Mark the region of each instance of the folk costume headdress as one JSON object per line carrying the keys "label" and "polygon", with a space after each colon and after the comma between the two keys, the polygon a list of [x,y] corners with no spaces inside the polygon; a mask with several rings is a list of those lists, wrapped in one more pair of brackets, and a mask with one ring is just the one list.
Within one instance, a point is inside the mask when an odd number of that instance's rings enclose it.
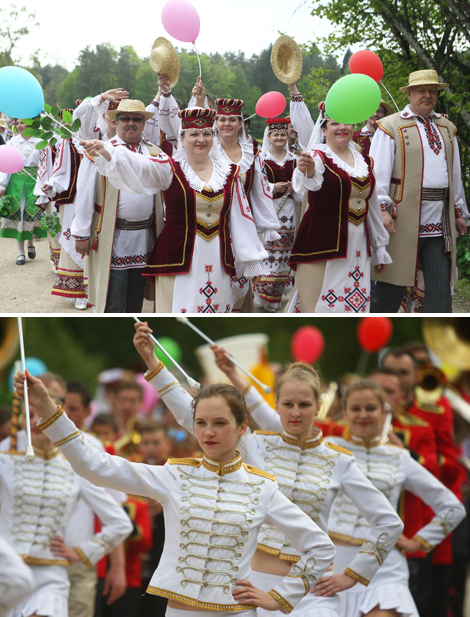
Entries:
{"label": "folk costume headdress", "polygon": [[[191,107],[178,111],[178,115],[181,121],[180,130],[180,137],[185,130],[195,130],[202,131],[206,129],[214,130],[214,119],[216,115],[216,111],[210,108]],[[214,139],[210,155],[211,158],[220,159],[221,154],[215,139]],[[181,161],[181,160],[186,158],[185,148],[179,145],[174,155],[175,160]]]}
{"label": "folk costume headdress", "polygon": [[450,85],[446,83],[440,83],[438,75],[436,71],[428,69],[424,70],[417,71],[410,73],[408,80],[408,85],[400,88],[401,91],[407,91],[411,87],[415,86],[428,85],[436,85],[438,90],[446,88]]}
{"label": "folk costume headdress", "polygon": [[[262,152],[263,154],[267,154],[271,146],[271,143],[269,139],[269,135],[274,131],[283,131],[287,132],[288,127],[291,122],[289,118],[272,118],[266,120],[266,125],[263,137]],[[286,141],[285,151],[288,152],[288,145]]]}
{"label": "folk costume headdress", "polygon": [[[245,104],[243,100],[237,99],[219,98],[215,100],[217,108],[216,118],[222,116],[235,116],[243,120],[242,108]],[[238,132],[238,142],[246,142],[246,137],[243,124],[243,121]],[[217,128],[215,124],[215,133],[218,138]]]}

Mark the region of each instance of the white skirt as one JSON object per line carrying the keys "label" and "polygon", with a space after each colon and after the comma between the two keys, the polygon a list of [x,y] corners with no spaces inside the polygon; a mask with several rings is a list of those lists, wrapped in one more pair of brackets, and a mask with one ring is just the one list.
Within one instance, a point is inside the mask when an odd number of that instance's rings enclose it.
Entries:
{"label": "white skirt", "polygon": [[[394,549],[390,553],[367,587],[359,583],[350,589],[341,593],[341,617],[360,617],[367,614],[373,609],[378,607],[382,610],[395,610],[400,617],[420,617],[408,586],[409,576],[409,571],[406,558],[398,550]],[[335,573],[342,573],[351,563],[360,547],[336,545],[336,553],[334,568]]]}
{"label": "white skirt", "polygon": [[[165,614],[165,617],[213,617],[217,614],[217,617],[227,617],[236,615],[242,617],[257,617],[257,611],[254,609],[250,609],[246,611],[234,611],[192,610],[191,611],[178,609],[167,607]],[[274,613],[270,612],[272,616]]]}
{"label": "white skirt", "polygon": [[39,615],[42,617],[68,617],[68,597],[70,584],[65,566],[52,565],[48,566],[34,566],[33,564],[30,568],[34,578],[35,588],[32,594],[14,608],[12,617],[29,617],[32,615]]}
{"label": "white skirt", "polygon": [[[309,593],[294,607],[294,610],[289,614],[296,617],[340,617],[340,599],[338,595],[327,598],[314,596],[316,595]],[[250,579],[253,584],[260,589],[266,592],[281,582],[285,578],[279,575],[263,573],[258,571],[253,571]],[[258,609],[257,612],[258,617],[280,617],[286,614],[281,611],[269,611],[262,609]]]}

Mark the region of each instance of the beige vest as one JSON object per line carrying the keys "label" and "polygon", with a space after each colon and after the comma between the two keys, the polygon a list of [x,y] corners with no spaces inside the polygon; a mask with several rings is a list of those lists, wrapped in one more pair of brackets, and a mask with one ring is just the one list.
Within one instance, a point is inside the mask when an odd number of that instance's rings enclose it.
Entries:
{"label": "beige vest", "polygon": [[[396,148],[395,159],[389,191],[390,196],[396,206],[397,217],[394,221],[395,233],[391,235],[387,250],[394,261],[382,275],[373,274],[374,279],[402,286],[413,286],[415,279],[420,223],[423,164],[423,150],[415,118],[401,118],[399,112],[378,121],[379,127],[395,141]],[[440,133],[445,147],[449,185],[449,220],[452,237],[452,264],[451,271],[453,284],[455,272],[455,220],[453,186],[453,139],[457,128],[447,119],[441,117],[434,120]]]}
{"label": "beige vest", "polygon": [[[96,197],[96,203],[101,209],[100,213],[94,211],[90,237],[90,245],[95,247],[90,253],[87,259],[88,289],[88,302],[94,305],[96,313],[103,313],[106,305],[108,291],[113,244],[117,214],[119,195],[119,191],[105,177],[101,175]],[[161,231],[160,219],[162,210],[160,193],[154,195],[154,208],[157,231]],[[153,144],[146,144],[151,156],[156,156],[163,151]]]}

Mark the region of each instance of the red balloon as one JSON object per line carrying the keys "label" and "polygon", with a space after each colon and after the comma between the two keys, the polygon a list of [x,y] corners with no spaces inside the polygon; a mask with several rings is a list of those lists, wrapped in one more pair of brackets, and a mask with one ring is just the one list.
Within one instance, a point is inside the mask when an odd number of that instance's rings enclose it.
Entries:
{"label": "red balloon", "polygon": [[274,118],[282,114],[286,107],[286,99],[284,95],[276,91],[271,91],[261,96],[257,102],[255,110],[257,115],[266,118]]}
{"label": "red balloon", "polygon": [[295,361],[305,362],[310,364],[319,360],[323,353],[325,344],[324,337],[321,331],[312,326],[303,326],[296,331],[291,342],[291,353]]}
{"label": "red balloon", "polygon": [[352,73],[361,73],[369,76],[377,82],[382,80],[384,71],[383,69],[383,65],[379,57],[374,52],[367,50],[361,50],[352,55],[349,61],[349,68]]}
{"label": "red balloon", "polygon": [[393,328],[392,321],[387,317],[365,317],[359,323],[357,331],[357,335],[359,343],[362,349],[368,352],[376,352],[389,342],[393,333]]}

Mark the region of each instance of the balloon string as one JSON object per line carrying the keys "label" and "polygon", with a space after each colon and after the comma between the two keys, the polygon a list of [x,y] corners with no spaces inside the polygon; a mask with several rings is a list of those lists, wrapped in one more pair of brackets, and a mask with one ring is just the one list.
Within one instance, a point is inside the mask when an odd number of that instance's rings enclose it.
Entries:
{"label": "balloon string", "polygon": [[198,61],[199,67],[199,77],[203,76],[202,75],[201,64],[199,54],[195,44],[195,41],[193,41],[192,44],[196,53]]}
{"label": "balloon string", "polygon": [[386,87],[382,80],[378,83],[380,83],[387,93],[394,104],[397,110],[398,113],[400,110],[397,104],[389,91]]}
{"label": "balloon string", "polygon": [[34,177],[34,176],[24,169],[24,166],[21,171],[25,173],[29,176],[34,180],[36,181],[38,179]]}
{"label": "balloon string", "polygon": [[253,117],[257,115],[256,112],[255,113],[248,117],[243,120],[245,122]]}
{"label": "balloon string", "polygon": [[65,125],[57,121],[51,114],[47,113],[44,114],[49,117],[60,126],[69,132],[71,135],[76,137],[76,133],[75,133],[72,131]]}

